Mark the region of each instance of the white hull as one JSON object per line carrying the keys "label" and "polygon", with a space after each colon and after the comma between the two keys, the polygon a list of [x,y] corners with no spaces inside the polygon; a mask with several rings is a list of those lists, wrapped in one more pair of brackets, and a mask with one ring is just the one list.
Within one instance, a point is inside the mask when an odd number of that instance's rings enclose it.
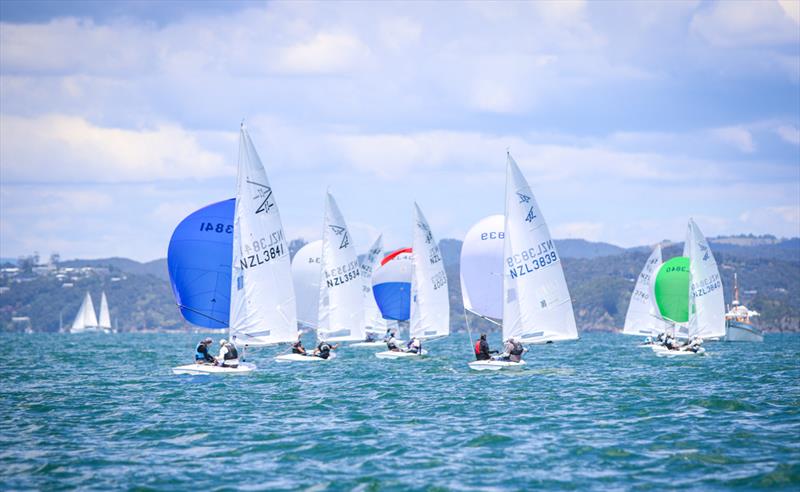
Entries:
{"label": "white hull", "polygon": [[734,321],[728,321],[726,325],[726,335],[724,340],[730,342],[763,342],[764,338],[763,332],[751,325]]}
{"label": "white hull", "polygon": [[307,355],[297,354],[292,353],[290,354],[285,354],[277,356],[274,360],[277,362],[320,362],[330,360],[335,358],[335,354],[331,354],[328,359],[323,359],[323,358],[311,355]]}
{"label": "white hull", "polygon": [[240,363],[237,368],[233,368],[201,364],[189,364],[182,366],[174,367],[172,370],[173,374],[180,375],[216,375],[220,374],[231,375],[244,375],[253,372],[256,368],[256,364],[246,363]]}
{"label": "white hull", "polygon": [[700,356],[705,355],[705,348],[700,348],[698,352],[695,352],[687,350],[670,350],[663,346],[658,346],[654,345],[652,348],[655,354],[660,357],[672,357],[695,356]]}
{"label": "white hull", "polygon": [[[348,347],[363,348],[387,348],[386,342],[380,341],[376,341],[374,342],[357,342],[352,344],[348,344]],[[400,342],[397,343],[400,344]]]}
{"label": "white hull", "polygon": [[470,369],[478,371],[483,371],[487,370],[492,371],[496,371],[505,369],[508,370],[518,370],[523,368],[527,364],[523,359],[519,362],[515,362],[496,360],[485,360],[477,361],[478,360],[468,363]]}
{"label": "white hull", "polygon": [[427,351],[423,349],[421,354],[413,353],[409,352],[395,351],[387,351],[376,353],[375,356],[380,359],[391,359],[412,358],[427,355]]}

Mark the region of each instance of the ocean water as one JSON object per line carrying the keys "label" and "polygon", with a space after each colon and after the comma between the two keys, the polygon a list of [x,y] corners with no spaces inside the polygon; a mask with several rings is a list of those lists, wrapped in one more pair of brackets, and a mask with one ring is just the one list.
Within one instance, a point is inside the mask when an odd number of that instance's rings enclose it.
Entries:
{"label": "ocean water", "polygon": [[0,489],[171,490],[614,490],[670,489],[701,490],[800,489],[800,336],[770,335],[763,344],[708,344],[709,356],[667,360],[636,346],[636,340],[618,335],[588,333],[578,342],[531,347],[528,369],[519,373],[471,373],[465,365],[472,357],[466,334],[428,343],[431,356],[420,360],[378,360],[369,349],[340,348],[337,359],[321,364],[276,364],[271,358],[284,349],[272,348],[248,351],[249,360],[260,365],[257,373],[243,377],[172,376],[170,367],[191,361],[195,342],[203,335],[169,334],[2,335],[7,354],[0,383]]}

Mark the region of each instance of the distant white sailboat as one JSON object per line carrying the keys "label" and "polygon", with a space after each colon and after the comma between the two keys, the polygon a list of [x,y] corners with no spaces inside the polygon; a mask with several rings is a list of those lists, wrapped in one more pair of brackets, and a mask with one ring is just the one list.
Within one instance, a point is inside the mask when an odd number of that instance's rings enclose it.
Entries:
{"label": "distant white sailboat", "polygon": [[[529,185],[512,157],[508,153],[507,162],[504,238],[503,310],[502,333],[503,340],[513,338],[524,344],[538,344],[579,339],[571,299],[558,254],[541,211]],[[523,366],[525,361],[513,362],[498,360],[481,360],[468,363],[470,368],[476,370],[496,370]]]}
{"label": "distant white sailboat", "polygon": [[379,265],[383,255],[383,248],[382,235],[379,235],[366,254],[361,265],[361,270],[363,285],[362,289],[365,303],[365,332],[383,336],[388,326],[387,320],[383,318],[374,296],[372,285],[372,274]]}
{"label": "distant white sailboat", "polygon": [[71,326],[70,333],[78,333],[94,331],[98,331],[98,321],[96,316],[92,299],[88,291],[84,298],[77,314]]}
{"label": "distant white sailboat", "polygon": [[[414,219],[414,232],[412,248],[412,257],[413,267],[412,272],[409,335],[410,339],[428,340],[448,336],[450,332],[450,310],[448,282],[441,253],[437,242],[426,219],[419,206],[415,202]],[[391,359],[424,355],[428,352],[424,348],[421,353],[390,351],[378,352],[375,357]]]}
{"label": "distant white sailboat", "polygon": [[639,275],[631,296],[622,333],[627,335],[655,337],[662,333],[667,333],[671,328],[671,324],[662,318],[655,301],[654,286],[657,273],[662,264],[662,253],[660,245],[656,245]]}
{"label": "distant white sailboat", "polygon": [[229,323],[230,337],[235,343],[247,346],[262,346],[296,341],[298,335],[295,299],[291,270],[289,251],[275,196],[263,166],[246,129],[241,126],[236,201],[234,220],[230,321]]}
{"label": "distant white sailboat", "polygon": [[99,314],[99,319],[98,328],[107,333],[111,333],[112,328],[108,303],[105,291],[103,291],[101,295],[101,302]]}

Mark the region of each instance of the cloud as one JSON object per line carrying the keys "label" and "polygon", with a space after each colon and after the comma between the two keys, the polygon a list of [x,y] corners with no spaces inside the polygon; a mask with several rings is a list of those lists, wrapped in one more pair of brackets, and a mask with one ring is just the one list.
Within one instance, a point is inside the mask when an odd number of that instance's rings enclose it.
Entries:
{"label": "cloud", "polygon": [[690,26],[691,31],[703,38],[713,45],[726,47],[737,46],[754,46],[796,44],[800,39],[800,35],[794,9],[790,6],[786,8],[787,2],[769,1],[746,1],[714,2],[706,8],[698,10],[692,19]]}
{"label": "cloud", "polygon": [[789,143],[796,145],[800,145],[800,130],[796,127],[789,125],[781,125],[776,128],[776,132],[780,138]]}
{"label": "cloud", "polygon": [[297,43],[282,49],[279,54],[277,66],[279,70],[290,73],[305,74],[329,74],[356,70],[358,66],[365,63],[369,55],[369,49],[354,35],[345,33],[318,32],[311,39]]}
{"label": "cloud", "polygon": [[130,130],[97,126],[83,118],[60,115],[50,115],[32,118],[0,115],[0,138],[3,142],[0,155],[3,165],[3,180],[7,182],[48,182],[61,181],[94,183],[196,178],[230,175],[235,172],[233,166],[227,165],[223,157],[202,147],[195,135],[173,124],[163,124],[150,129]]}
{"label": "cloud", "polygon": [[753,153],[756,149],[752,134],[748,129],[738,126],[733,127],[727,127],[711,130],[711,134],[716,138],[732,145],[742,152],[747,153]]}

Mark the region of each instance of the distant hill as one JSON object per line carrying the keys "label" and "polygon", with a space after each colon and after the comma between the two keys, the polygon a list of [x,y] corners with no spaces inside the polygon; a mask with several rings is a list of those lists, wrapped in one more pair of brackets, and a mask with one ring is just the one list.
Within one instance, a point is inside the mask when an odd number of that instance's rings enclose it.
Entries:
{"label": "distant hill", "polygon": [[[71,322],[86,291],[90,291],[98,303],[100,291],[105,290],[109,298],[112,317],[121,329],[130,330],[158,328],[176,329],[189,327],[181,318],[172,296],[165,258],[143,263],[124,258],[62,261],[61,266],[110,268],[112,275],[81,279],[71,288],[62,288],[62,281],[30,274],[21,280],[0,279],[0,287],[10,287],[0,295],[0,332],[16,329],[10,318],[18,316],[29,316],[34,329],[40,331],[54,331],[58,329],[60,312],[64,325]],[[746,236],[742,238],[714,238],[710,240],[722,275],[726,302],[731,302],[733,273],[738,271],[744,303],[761,313],[760,326],[769,331],[800,331],[800,242],[799,238],[783,239]],[[618,330],[622,325],[634,282],[650,251],[649,246],[624,249],[613,245],[576,239],[555,240],[560,251],[580,330]],[[465,328],[461,299],[459,263],[462,241],[454,239],[442,239],[440,245],[449,283],[452,329],[459,332]],[[665,259],[682,254],[683,243],[673,243],[664,248]],[[470,316],[470,324],[474,330],[494,330],[494,325]],[[306,243],[303,239],[290,241],[290,251],[292,255]],[[120,273],[125,273],[125,280],[113,282],[109,279]]]}

